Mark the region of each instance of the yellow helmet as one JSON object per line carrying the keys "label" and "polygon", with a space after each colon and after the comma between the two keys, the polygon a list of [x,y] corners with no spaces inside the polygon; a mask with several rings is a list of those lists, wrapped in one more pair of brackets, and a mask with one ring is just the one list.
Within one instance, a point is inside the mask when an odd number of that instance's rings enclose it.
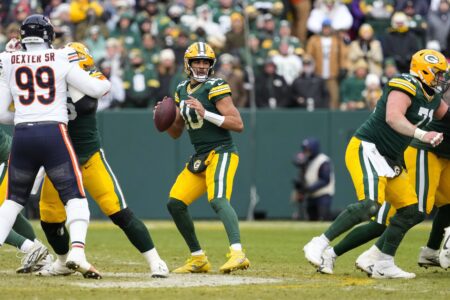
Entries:
{"label": "yellow helmet", "polygon": [[[214,51],[210,45],[206,43],[202,42],[197,42],[190,45],[187,49],[184,56],[184,63],[185,71],[189,77],[191,77],[199,82],[203,82],[207,80],[209,76],[213,74],[213,68],[216,62],[216,57]],[[199,75],[195,73],[191,66],[192,61],[197,60],[201,60],[199,59],[210,60],[210,66],[207,75]]]}
{"label": "yellow helmet", "polygon": [[89,49],[84,45],[81,43],[75,42],[71,42],[66,45],[66,46],[71,48],[75,50],[77,52],[79,59],[79,66],[84,70],[88,71],[92,69],[95,65],[94,60],[90,53],[89,54]]}
{"label": "yellow helmet", "polygon": [[447,87],[447,83],[445,79],[445,76],[448,70],[448,64],[445,56],[441,53],[435,50],[428,49],[424,49],[415,53],[412,57],[410,67],[410,73],[418,78],[429,87],[434,89],[439,92],[442,92]]}

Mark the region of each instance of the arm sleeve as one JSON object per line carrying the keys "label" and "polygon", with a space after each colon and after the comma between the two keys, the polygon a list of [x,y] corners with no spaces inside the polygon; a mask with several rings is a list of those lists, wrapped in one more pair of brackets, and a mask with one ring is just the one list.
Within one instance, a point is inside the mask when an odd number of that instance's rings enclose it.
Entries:
{"label": "arm sleeve", "polygon": [[309,185],[306,189],[307,192],[312,193],[327,185],[330,182],[331,166],[329,162],[324,162],[319,169],[319,179],[315,183],[310,186]]}
{"label": "arm sleeve", "polygon": [[1,60],[0,61],[0,95],[2,95],[0,101],[0,123],[5,124],[13,124],[14,117],[14,113],[8,110],[12,100],[12,96],[4,75],[2,71]]}
{"label": "arm sleeve", "polygon": [[81,69],[78,65],[74,65],[69,71],[66,78],[68,84],[74,87],[84,94],[97,99],[101,97],[109,91],[111,87],[111,83],[107,80],[103,80],[92,77],[86,72]]}

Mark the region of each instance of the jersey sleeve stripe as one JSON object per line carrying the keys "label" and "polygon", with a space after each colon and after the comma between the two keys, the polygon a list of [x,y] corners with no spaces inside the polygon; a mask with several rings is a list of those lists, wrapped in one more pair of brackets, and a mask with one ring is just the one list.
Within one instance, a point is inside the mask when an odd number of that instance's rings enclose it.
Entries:
{"label": "jersey sleeve stripe", "polygon": [[222,85],[211,88],[210,93],[210,94],[213,93],[218,90],[224,88],[228,88],[228,89],[230,88],[228,84],[222,84]]}
{"label": "jersey sleeve stripe", "polygon": [[175,96],[175,102],[179,103],[180,101],[178,93],[176,91]]}
{"label": "jersey sleeve stripe", "polygon": [[211,93],[208,95],[208,99],[210,100],[214,97],[225,94],[231,94],[231,90],[228,88],[229,89],[225,89],[212,94]]}
{"label": "jersey sleeve stripe", "polygon": [[395,79],[391,79],[389,82],[389,83],[393,82],[392,83],[402,84],[409,87],[411,89],[415,91],[416,89],[415,85],[406,80],[401,79],[397,78],[393,78]]}
{"label": "jersey sleeve stripe", "polygon": [[409,85],[407,85],[401,82],[395,82],[391,81],[387,84],[391,87],[394,87],[404,91],[414,96],[416,95],[416,91],[415,87],[413,90]]}

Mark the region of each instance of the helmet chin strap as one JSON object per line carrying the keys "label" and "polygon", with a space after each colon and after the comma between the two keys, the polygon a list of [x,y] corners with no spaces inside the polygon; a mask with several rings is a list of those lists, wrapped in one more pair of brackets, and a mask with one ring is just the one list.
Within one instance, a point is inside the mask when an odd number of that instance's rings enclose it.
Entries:
{"label": "helmet chin strap", "polygon": [[[208,74],[201,76],[197,75],[193,68],[191,67],[190,66],[190,70],[192,74],[192,78],[199,82],[205,82],[208,78],[209,77]],[[208,72],[209,74],[209,69]]]}

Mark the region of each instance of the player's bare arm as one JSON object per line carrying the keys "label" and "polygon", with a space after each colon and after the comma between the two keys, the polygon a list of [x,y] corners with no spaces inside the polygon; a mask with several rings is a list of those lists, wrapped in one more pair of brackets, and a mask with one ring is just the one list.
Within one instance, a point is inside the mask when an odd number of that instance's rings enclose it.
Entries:
{"label": "player's bare arm", "polygon": [[433,144],[431,145],[436,146],[442,142],[443,138],[443,134],[432,131],[428,132],[417,128],[415,125],[410,123],[405,116],[406,112],[408,108],[411,104],[411,100],[409,96],[403,92],[397,91],[393,91],[389,94],[388,98],[386,110],[386,121],[390,127],[402,135],[414,137],[426,143]]}
{"label": "player's bare arm", "polygon": [[[244,127],[240,114],[236,107],[234,105],[231,96],[227,96],[222,99],[216,103],[216,107],[221,114],[224,118],[222,123],[219,127],[229,130],[237,132],[242,132]],[[205,116],[206,111],[202,104],[196,99],[190,96],[188,100],[185,101],[188,106],[196,110],[199,115],[203,118],[208,119]]]}

